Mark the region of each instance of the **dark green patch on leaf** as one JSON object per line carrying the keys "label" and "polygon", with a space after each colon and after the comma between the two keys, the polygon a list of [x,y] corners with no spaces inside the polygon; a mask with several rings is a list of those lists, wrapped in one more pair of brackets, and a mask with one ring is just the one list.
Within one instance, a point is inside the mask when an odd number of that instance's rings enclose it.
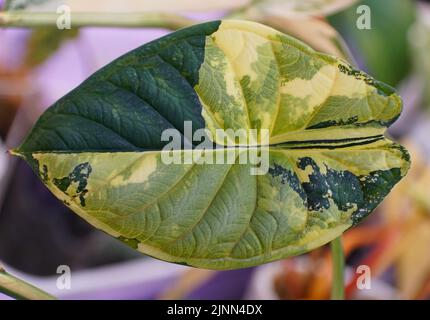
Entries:
{"label": "dark green patch on leaf", "polygon": [[363,201],[363,195],[358,177],[348,171],[336,171],[326,166],[326,174],[323,174],[314,160],[308,157],[298,159],[298,167],[304,171],[306,167],[311,166],[313,171],[309,176],[309,182],[302,183],[303,188],[307,194],[308,208],[311,211],[319,211],[330,208],[329,198],[332,198],[339,210],[346,211],[352,208],[355,204],[359,207]]}
{"label": "dark green patch on leaf", "polygon": [[33,67],[41,64],[47,60],[52,54],[56,52],[65,41],[71,39],[75,38],[79,33],[79,28],[74,28],[70,29],[60,30],[55,27],[40,27],[33,30],[28,40],[27,45],[27,51],[25,59],[25,64],[29,67]]}
{"label": "dark green patch on leaf", "polygon": [[77,183],[78,185],[75,191],[76,195],[73,197],[79,197],[80,202],[82,206],[85,206],[85,194],[89,191],[85,190],[88,182],[88,179],[92,171],[91,165],[88,162],[77,165],[74,169],[67,177],[59,178],[61,179],[54,178],[53,182],[60,190],[66,194],[70,194],[67,191],[72,183]]}
{"label": "dark green patch on leaf", "polygon": [[147,44],[121,57],[96,73],[76,89],[61,99],[45,112],[38,121],[19,149],[20,153],[42,151],[81,151],[85,150],[112,151],[156,150],[162,148],[167,142],[160,140],[161,134],[165,129],[175,128],[182,132],[184,121],[193,121],[193,131],[204,127],[204,121],[201,115],[202,107],[198,97],[193,88],[198,82],[199,69],[204,60],[205,42],[206,36],[216,31],[221,21],[216,21],[184,29]]}
{"label": "dark green patch on leaf", "polygon": [[296,174],[280,165],[274,163],[274,167],[269,168],[268,173],[274,178],[279,177],[282,184],[288,183],[291,188],[300,196],[306,206],[306,194],[304,190],[301,185],[300,181]]}
{"label": "dark green patch on leaf", "polygon": [[401,171],[399,168],[395,168],[388,170],[381,170],[373,172],[366,176],[360,176],[361,187],[363,192],[363,201],[361,206],[352,216],[353,224],[356,225],[361,221],[375,209],[379,204],[388,194],[395,184],[402,178]]}
{"label": "dark green patch on leaf", "polygon": [[46,165],[43,165],[43,169],[41,173],[40,174],[40,175],[42,179],[42,181],[46,183],[48,180],[48,169]]}

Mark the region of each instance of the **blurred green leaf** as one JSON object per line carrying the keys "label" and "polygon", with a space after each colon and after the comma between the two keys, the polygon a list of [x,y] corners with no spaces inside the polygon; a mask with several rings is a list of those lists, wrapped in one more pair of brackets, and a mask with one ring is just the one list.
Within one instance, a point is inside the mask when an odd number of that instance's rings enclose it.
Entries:
{"label": "blurred green leaf", "polygon": [[430,34],[430,5],[425,6],[423,5],[419,11],[418,21],[412,26],[409,39],[413,54],[413,58],[414,70],[424,85],[425,103],[426,107],[430,108]]}
{"label": "blurred green leaf", "polygon": [[78,35],[80,29],[76,28],[60,30],[53,27],[41,27],[33,30],[31,35],[28,40],[27,54],[25,60],[25,65],[29,67],[33,67],[38,65],[46,61],[52,54],[56,52],[64,41],[74,38]]}
{"label": "blurred green leaf", "polygon": [[15,10],[22,9],[30,5],[37,4],[47,1],[48,0],[6,0],[5,5],[5,9],[8,10]]}
{"label": "blurred green leaf", "polygon": [[[378,79],[391,85],[396,85],[407,75],[410,70],[411,65],[407,39],[408,32],[409,28],[415,19],[415,2],[410,0],[364,0],[347,10],[330,17],[329,20],[344,37],[354,52],[358,53],[359,57],[358,61],[362,61],[368,72]],[[357,28],[356,22],[360,14],[356,13],[359,5],[366,5],[370,7],[371,13],[371,30],[361,30]]]}

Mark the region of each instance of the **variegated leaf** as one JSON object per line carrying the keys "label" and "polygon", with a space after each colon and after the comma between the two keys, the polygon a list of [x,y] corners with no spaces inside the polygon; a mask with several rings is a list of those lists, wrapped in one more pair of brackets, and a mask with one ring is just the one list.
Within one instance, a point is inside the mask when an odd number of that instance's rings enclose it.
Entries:
{"label": "variegated leaf", "polygon": [[[401,147],[382,136],[401,111],[401,98],[389,87],[335,58],[316,52],[297,40],[257,23],[228,20],[210,22],[181,30],[132,51],[96,73],[76,89],[61,99],[43,114],[22,145],[15,151],[29,162],[45,184],[58,198],[93,225],[145,253],[164,260],[205,268],[224,269],[247,267],[306,252],[330,241],[368,215],[407,172],[409,165],[408,153]],[[160,140],[163,130],[175,128],[184,134],[183,121],[192,121],[194,130],[204,128],[213,133],[215,143],[229,147],[206,150],[204,154],[234,159],[230,164],[195,163],[166,164],[163,160],[165,141]],[[251,150],[268,151],[268,169],[265,175],[251,175],[252,163],[240,163],[241,156]],[[245,144],[237,142],[237,136],[230,135],[226,142],[216,138],[216,129],[256,129],[256,134],[245,134]],[[197,150],[177,150],[170,152],[184,159]],[[269,131],[269,145],[260,145],[262,129]]]}

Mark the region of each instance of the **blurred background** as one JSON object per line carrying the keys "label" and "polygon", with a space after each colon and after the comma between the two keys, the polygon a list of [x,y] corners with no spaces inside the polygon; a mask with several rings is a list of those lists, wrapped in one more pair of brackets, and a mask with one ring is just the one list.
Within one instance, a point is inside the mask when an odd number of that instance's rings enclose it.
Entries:
{"label": "blurred background", "polygon": [[[195,269],[163,262],[143,255],[90,226],[58,201],[43,185],[23,161],[9,156],[6,150],[19,144],[41,113],[54,102],[79,84],[94,72],[122,54],[183,26],[203,21],[224,18],[238,18],[259,21],[300,39],[316,49],[352,61],[372,76],[397,88],[404,100],[404,113],[388,133],[411,151],[413,163],[410,173],[393,191],[380,207],[364,223],[344,233],[343,244],[347,259],[346,292],[347,299],[430,299],[430,2],[409,0],[219,0],[215,2],[191,0],[105,0],[101,1],[67,0],[0,0],[0,116],[0,262],[11,272],[61,298],[74,299],[329,299],[331,284],[331,261],[329,248],[323,247],[308,254],[253,268],[230,271],[212,271]],[[58,30],[54,21],[45,25],[30,19],[42,13],[56,14],[58,6],[68,4],[72,14],[72,30]],[[70,291],[56,288],[57,269],[61,265],[70,266],[72,274]],[[356,268],[365,264],[371,269],[371,290],[359,290],[356,285],[359,275]],[[73,14],[96,12],[98,19],[74,23]],[[360,28],[364,12],[363,5],[370,9],[370,29]],[[142,28],[141,15],[147,14],[155,22]],[[20,28],[27,23],[33,28]],[[10,21],[4,17],[16,17]]]}

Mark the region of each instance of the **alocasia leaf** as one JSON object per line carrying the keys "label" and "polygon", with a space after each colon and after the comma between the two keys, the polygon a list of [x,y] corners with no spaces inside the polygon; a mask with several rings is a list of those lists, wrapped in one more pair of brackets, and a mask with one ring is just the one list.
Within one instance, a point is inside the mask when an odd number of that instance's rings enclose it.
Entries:
{"label": "alocasia leaf", "polygon": [[[206,268],[223,269],[247,267],[307,252],[330,241],[368,215],[408,171],[409,153],[383,136],[386,129],[401,113],[401,99],[392,89],[333,57],[316,52],[304,44],[275,30],[253,22],[226,20],[205,23],[181,30],[145,45],[121,57],[96,73],[77,88],[57,102],[43,114],[23,143],[15,152],[29,162],[45,184],[58,198],[91,224],[147,254],[168,261]],[[236,137],[228,135],[229,147],[206,150],[206,154],[232,155],[236,162],[229,164],[165,164],[161,149],[168,143],[160,139],[164,129],[175,129],[185,134],[183,121],[191,121],[194,129],[207,128],[218,145],[227,144],[215,136],[216,129],[257,129],[257,134],[246,134],[246,143],[238,145]],[[239,162],[240,155],[254,149],[263,149],[268,151],[268,169],[265,175],[251,175],[252,164]],[[262,132],[269,132],[269,145],[260,146]],[[194,150],[187,149],[170,152],[184,158]]]}

